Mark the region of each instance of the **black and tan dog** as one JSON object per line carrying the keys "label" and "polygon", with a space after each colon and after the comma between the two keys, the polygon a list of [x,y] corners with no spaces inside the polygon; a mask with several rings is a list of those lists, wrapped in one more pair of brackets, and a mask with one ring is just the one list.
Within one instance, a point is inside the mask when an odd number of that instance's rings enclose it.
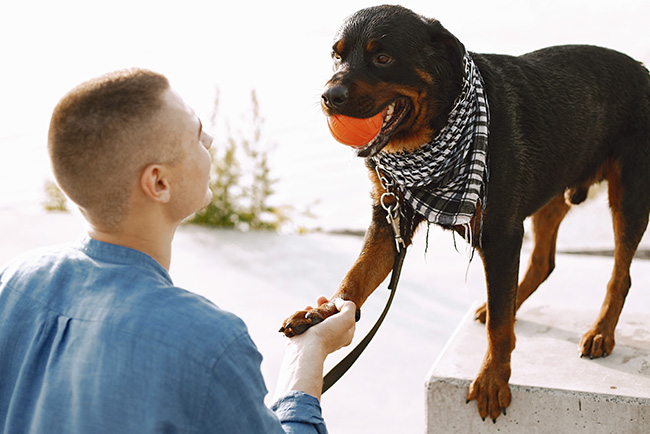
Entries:
{"label": "black and tan dog", "polygon": [[[589,46],[558,46],[519,56],[470,53],[484,80],[490,111],[488,148],[489,180],[483,214],[481,242],[473,240],[484,264],[488,294],[486,306],[477,311],[477,319],[487,322],[488,349],[482,366],[468,393],[467,400],[477,400],[480,417],[496,419],[510,403],[510,357],[515,345],[514,327],[516,310],[553,270],[558,227],[572,204],[583,202],[591,185],[607,179],[616,242],[614,268],[601,311],[579,344],[580,355],[595,358],[610,354],[614,347],[614,331],[630,284],[630,264],[647,225],[650,211],[650,74],[639,62],[612,50]],[[392,116],[372,142],[358,151],[361,157],[372,157],[380,153],[412,152],[431,140],[445,125],[463,84],[465,47],[436,20],[426,19],[400,6],[383,6],[360,10],[344,23],[332,47],[335,71],[321,99],[325,115],[340,114],[360,118],[371,117],[391,106]],[[334,295],[361,305],[391,271],[395,253],[393,235],[379,203],[383,190],[373,169],[373,219],[365,238],[362,252]],[[289,336],[300,333],[335,312],[331,302],[309,312],[299,311],[284,322],[283,331]],[[524,219],[531,215],[535,246],[524,280],[517,284]],[[414,229],[424,218],[410,210],[412,224],[402,228],[408,243]],[[449,227],[462,233],[465,228]]]}

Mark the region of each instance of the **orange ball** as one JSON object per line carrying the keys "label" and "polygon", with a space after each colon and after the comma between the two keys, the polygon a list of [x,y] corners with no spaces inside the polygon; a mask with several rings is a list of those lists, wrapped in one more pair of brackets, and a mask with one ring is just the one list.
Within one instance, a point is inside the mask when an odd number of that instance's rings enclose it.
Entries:
{"label": "orange ball", "polygon": [[341,143],[355,147],[362,147],[371,141],[380,131],[384,116],[380,113],[370,118],[355,118],[341,115],[329,116],[327,118],[330,131],[334,138]]}

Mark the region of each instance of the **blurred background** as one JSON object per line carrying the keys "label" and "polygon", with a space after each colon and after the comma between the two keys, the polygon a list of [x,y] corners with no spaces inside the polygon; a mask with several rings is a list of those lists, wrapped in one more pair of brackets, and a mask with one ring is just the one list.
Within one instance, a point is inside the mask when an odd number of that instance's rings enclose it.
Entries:
{"label": "blurred background", "polygon": [[[252,98],[254,90],[262,133],[259,145],[268,155],[269,176],[276,180],[270,202],[287,209],[288,222],[279,233],[206,229],[199,226],[183,226],[176,237],[172,273],[176,284],[199,293],[243,317],[265,358],[262,369],[272,394],[282,353],[283,338],[276,332],[283,318],[322,295],[330,296],[362,247],[360,237],[331,233],[335,231],[363,232],[370,218],[369,181],[362,161],[330,137],[319,103],[322,87],[331,75],[330,51],[334,35],[343,19],[358,9],[380,3],[356,0],[307,1],[138,1],[43,0],[2,3],[0,14],[0,264],[28,248],[69,240],[84,232],[79,213],[44,213],[45,183],[53,180],[48,163],[46,137],[51,111],[62,96],[80,82],[112,70],[136,66],[163,72],[212,132],[217,150],[228,145],[228,138],[250,135]],[[386,432],[422,432],[424,416],[423,379],[457,324],[473,302],[485,296],[480,259],[470,264],[461,239],[456,252],[451,235],[432,228],[426,253],[425,231],[420,232],[411,248],[394,308],[373,344],[346,377],[322,399],[331,433]],[[417,1],[400,2],[421,15],[437,18],[472,51],[516,55],[551,45],[582,43],[610,47],[650,65],[649,8],[648,0],[573,0]],[[604,194],[572,211],[562,226],[557,248],[566,251],[606,251],[612,247],[611,223]],[[577,276],[593,278],[599,289],[594,316],[613,262],[607,257],[564,255],[544,289],[566,298],[565,286],[574,284]],[[356,340],[372,325],[388,294],[380,289],[365,305]]]}
{"label": "blurred background", "polygon": [[[353,157],[351,151],[331,138],[319,105],[321,89],[331,74],[330,52],[334,34],[345,17],[376,2],[356,0],[303,2],[299,1],[219,1],[117,0],[113,1],[63,0],[54,2],[41,0],[3,3],[0,7],[0,58],[3,66],[0,77],[0,210],[14,203],[29,207],[42,192],[44,179],[50,177],[46,152],[46,133],[52,108],[63,94],[84,80],[112,70],[136,66],[157,70],[166,75],[206,124],[212,113],[217,93],[219,97],[218,126],[227,123],[234,132],[241,128],[250,106],[250,91],[256,91],[261,116],[265,119],[264,138],[268,142],[271,174],[277,180],[275,201],[295,207],[294,225],[332,229],[365,229],[368,218],[368,183],[362,161]],[[642,0],[609,2],[602,0],[551,0],[544,2],[509,0],[451,2],[415,0],[400,2],[421,15],[437,18],[472,51],[520,54],[550,45],[570,43],[596,44],[619,50],[650,64],[650,41],[647,36],[650,5]],[[212,131],[217,143],[229,132],[217,127]],[[316,219],[303,216],[304,210],[312,213]]]}

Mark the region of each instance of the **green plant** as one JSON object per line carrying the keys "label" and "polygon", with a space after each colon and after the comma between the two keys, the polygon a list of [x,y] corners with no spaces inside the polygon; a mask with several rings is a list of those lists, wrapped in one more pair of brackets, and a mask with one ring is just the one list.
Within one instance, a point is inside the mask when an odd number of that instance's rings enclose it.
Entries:
{"label": "green plant", "polygon": [[[273,187],[277,180],[272,178],[268,160],[269,144],[263,137],[263,128],[264,120],[260,113],[257,95],[254,89],[251,93],[251,108],[244,125],[244,132],[233,133],[227,122],[227,133],[225,139],[215,138],[210,152],[213,164],[210,185],[213,195],[213,200],[207,207],[193,215],[187,222],[212,226],[234,228],[242,230],[278,230],[288,219],[285,213],[286,207],[270,206],[270,199],[274,192]],[[219,101],[219,92],[217,91],[211,119],[213,131],[217,130]]]}
{"label": "green plant", "polygon": [[42,204],[46,211],[51,212],[69,212],[67,205],[67,198],[60,189],[57,184],[51,181],[47,180],[44,186],[46,197]]}

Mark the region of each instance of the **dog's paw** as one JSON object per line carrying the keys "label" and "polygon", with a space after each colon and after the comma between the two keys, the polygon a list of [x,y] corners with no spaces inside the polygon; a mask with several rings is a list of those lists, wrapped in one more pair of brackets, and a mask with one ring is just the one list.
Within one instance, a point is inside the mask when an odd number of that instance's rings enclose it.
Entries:
{"label": "dog's paw", "polygon": [[480,417],[484,420],[488,417],[495,423],[500,414],[506,415],[506,408],[510,405],[512,397],[508,382],[510,375],[510,370],[508,366],[499,368],[483,368],[470,386],[467,398],[467,403],[473,400],[477,400],[477,406]]}
{"label": "dog's paw", "polygon": [[488,305],[484,304],[476,310],[475,313],[474,319],[484,324],[486,323],[487,313],[487,306]]}
{"label": "dog's paw", "polygon": [[314,309],[299,311],[295,313],[284,321],[282,326],[279,331],[289,338],[303,333],[311,327],[323,321],[328,317],[336,313],[338,311],[333,303],[326,303]]}
{"label": "dog's paw", "polygon": [[605,357],[612,353],[615,345],[614,332],[608,332],[595,326],[585,333],[582,338],[579,347],[579,351],[580,357],[588,357],[592,359],[596,358]]}

